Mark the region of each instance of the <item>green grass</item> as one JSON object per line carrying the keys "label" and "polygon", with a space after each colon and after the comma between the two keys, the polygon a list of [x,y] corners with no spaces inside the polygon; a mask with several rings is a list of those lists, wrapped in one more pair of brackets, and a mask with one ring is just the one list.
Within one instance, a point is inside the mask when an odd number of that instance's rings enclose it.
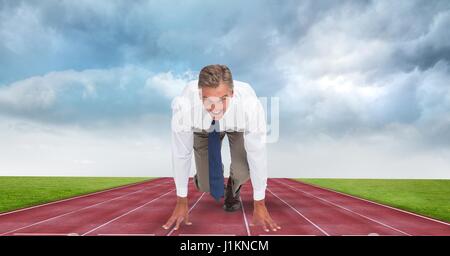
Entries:
{"label": "green grass", "polygon": [[138,182],[151,179],[150,178],[98,177],[18,177],[0,176],[0,212],[4,212],[58,200],[111,188],[119,186]]}
{"label": "green grass", "polygon": [[313,184],[370,200],[427,216],[445,221],[450,223],[450,180],[418,180],[396,179],[304,179],[296,179],[308,183]]}

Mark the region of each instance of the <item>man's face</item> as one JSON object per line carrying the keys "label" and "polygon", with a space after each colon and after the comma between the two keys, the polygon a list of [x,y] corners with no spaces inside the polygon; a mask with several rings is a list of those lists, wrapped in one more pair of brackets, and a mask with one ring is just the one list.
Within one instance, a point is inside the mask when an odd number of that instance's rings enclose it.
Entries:
{"label": "man's face", "polygon": [[221,83],[218,87],[214,88],[205,86],[201,88],[201,94],[203,105],[207,111],[213,118],[213,119],[218,120],[222,118],[227,109],[230,99],[233,95],[233,91],[228,85]]}

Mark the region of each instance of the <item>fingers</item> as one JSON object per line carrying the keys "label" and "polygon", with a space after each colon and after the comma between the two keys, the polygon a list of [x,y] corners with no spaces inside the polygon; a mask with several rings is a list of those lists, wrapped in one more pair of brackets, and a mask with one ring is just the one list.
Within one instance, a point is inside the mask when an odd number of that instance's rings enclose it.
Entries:
{"label": "fingers", "polygon": [[273,220],[270,220],[269,224],[272,230],[272,231],[276,231],[282,228],[276,224]]}
{"label": "fingers", "polygon": [[187,215],[185,215],[184,220],[185,220],[185,224],[188,225],[192,225],[192,222],[189,221],[189,216]]}
{"label": "fingers", "polygon": [[166,224],[165,223],[162,227],[167,230],[168,229],[172,226],[176,219],[177,218],[172,217],[170,218],[169,219]]}
{"label": "fingers", "polygon": [[277,229],[280,230],[281,229],[281,225],[280,227],[279,225],[275,223]]}
{"label": "fingers", "polygon": [[174,230],[178,230],[180,225],[183,220],[183,217],[179,217],[176,222],[176,226],[175,226]]}
{"label": "fingers", "polygon": [[269,230],[264,222],[263,226],[263,230],[266,232],[269,232]]}
{"label": "fingers", "polygon": [[265,232],[269,232],[271,230],[275,232],[281,229],[281,227],[274,222],[271,218],[268,218],[261,221],[253,221],[252,226],[257,225],[261,225],[263,229]]}
{"label": "fingers", "polygon": [[[256,226],[261,225],[263,229],[265,232],[269,232],[271,228],[271,230],[276,231],[279,229],[278,227],[273,220],[269,217],[270,218],[253,218],[252,223],[251,221],[250,226]],[[269,226],[270,228],[270,229],[268,228]]]}
{"label": "fingers", "polygon": [[281,227],[276,224],[271,217],[268,217],[267,220],[266,220],[273,232],[274,231],[278,231],[276,230],[281,229]]}

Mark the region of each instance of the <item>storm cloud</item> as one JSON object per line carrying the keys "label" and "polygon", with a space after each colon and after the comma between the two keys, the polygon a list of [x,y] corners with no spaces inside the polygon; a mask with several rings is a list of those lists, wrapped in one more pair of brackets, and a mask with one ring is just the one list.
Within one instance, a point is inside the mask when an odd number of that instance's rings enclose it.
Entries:
{"label": "storm cloud", "polygon": [[[67,157],[88,144],[103,145],[99,138],[109,136],[129,139],[109,146],[111,155],[120,155],[120,149],[141,140],[161,144],[137,148],[146,152],[144,147],[160,148],[147,157],[170,169],[170,164],[161,162],[169,152],[163,142],[169,135],[170,100],[179,93],[186,82],[196,78],[201,67],[214,63],[226,64],[231,68],[234,78],[251,84],[259,96],[280,97],[280,142],[271,144],[272,176],[410,177],[405,170],[413,170],[413,177],[428,177],[419,163],[425,163],[432,170],[427,173],[431,177],[450,177],[450,157],[450,1],[232,1],[224,2],[194,1],[12,1],[0,0],[0,116],[2,133],[9,143],[0,152],[7,152],[10,145],[22,145],[20,137],[26,132],[30,138],[48,138],[24,147],[37,147],[67,140]],[[4,160],[2,170],[28,170],[32,165],[19,168],[16,159],[29,153],[19,146],[15,154]],[[79,156],[81,163],[100,163],[108,153],[100,153],[95,157]],[[320,163],[324,159],[336,159],[342,172]],[[150,173],[142,163],[134,174],[139,175]],[[363,163],[376,159],[377,165],[364,169]],[[40,163],[36,157],[34,166],[42,164],[44,170],[49,160]],[[72,142],[78,135],[86,144]],[[288,170],[293,164],[300,164],[298,170]],[[137,161],[128,157],[121,165],[127,166],[127,161]],[[304,160],[296,163],[297,156],[304,156]],[[105,169],[94,164],[92,170]],[[341,148],[341,154],[332,153]],[[122,171],[116,170],[115,174],[122,175]],[[375,172],[384,168],[383,174]]]}

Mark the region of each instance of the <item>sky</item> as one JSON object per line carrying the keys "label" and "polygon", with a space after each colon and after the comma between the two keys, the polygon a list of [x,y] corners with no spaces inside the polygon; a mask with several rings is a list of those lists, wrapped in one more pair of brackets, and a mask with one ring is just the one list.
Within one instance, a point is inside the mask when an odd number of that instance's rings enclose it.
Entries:
{"label": "sky", "polygon": [[[224,64],[231,68],[233,79],[249,83],[260,97],[273,97],[279,99],[279,138],[268,144],[269,177],[405,178],[450,178],[450,25],[450,1],[288,1],[142,1],[14,1],[0,0],[0,175],[115,176],[171,176],[170,128],[171,100],[180,93],[186,83],[197,78],[202,67],[211,64]],[[230,159],[227,141],[222,147],[227,174]]]}

